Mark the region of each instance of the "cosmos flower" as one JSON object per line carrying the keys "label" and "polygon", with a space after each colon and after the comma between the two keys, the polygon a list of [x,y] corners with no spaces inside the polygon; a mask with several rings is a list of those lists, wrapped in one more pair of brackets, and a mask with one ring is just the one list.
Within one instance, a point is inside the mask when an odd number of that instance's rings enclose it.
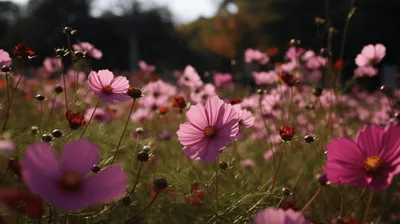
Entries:
{"label": "cosmos flower", "polygon": [[400,126],[389,125],[384,128],[373,125],[366,125],[363,130],[358,133],[355,141],[346,137],[342,137],[338,139],[334,139],[327,147],[327,161],[324,167],[324,170],[329,180],[335,184],[343,184],[347,183],[374,190],[379,190],[386,189],[390,184],[394,175],[400,172]]}
{"label": "cosmos flower", "polygon": [[0,204],[5,205],[9,208],[20,212],[27,215],[29,217],[35,219],[40,219],[44,212],[44,202],[39,196],[29,192],[22,191],[15,189],[4,188],[0,188]]}
{"label": "cosmos flower", "polygon": [[215,86],[218,87],[220,87],[232,83],[232,75],[228,73],[215,73],[213,77]]}
{"label": "cosmos flower", "polygon": [[89,121],[94,111],[93,120],[95,121],[102,122],[107,121],[111,119],[111,117],[107,112],[105,109],[101,108],[97,108],[94,112],[95,108],[88,108],[84,116],[85,120],[85,121]]}
{"label": "cosmos flower", "polygon": [[75,130],[86,125],[86,123],[83,116],[78,112],[75,113],[70,110],[69,109],[66,113],[66,117],[68,122],[71,129]]}
{"label": "cosmos flower", "polygon": [[254,224],[308,224],[303,215],[301,212],[296,212],[290,209],[286,210],[272,208],[268,208],[263,211],[259,212],[254,218]]}
{"label": "cosmos flower", "polygon": [[150,65],[145,62],[146,61],[140,60],[138,63],[139,67],[143,72],[148,73],[154,72],[156,69],[157,68],[153,65]]}
{"label": "cosmos flower", "polygon": [[173,100],[172,107],[182,110],[185,108],[186,108],[186,103],[183,97],[181,96],[175,96]]}
{"label": "cosmos flower", "polygon": [[14,46],[13,49],[14,55],[19,58],[29,58],[35,55],[35,52],[25,45],[26,44],[21,43],[19,44]]}
{"label": "cosmos flower", "polygon": [[356,64],[360,67],[369,66],[379,63],[384,57],[386,54],[386,48],[383,44],[378,44],[374,45],[370,44],[363,48],[360,54],[358,54],[355,60]]}
{"label": "cosmos flower", "polygon": [[264,72],[253,72],[252,75],[254,79],[256,84],[259,85],[264,85],[273,84],[277,82],[278,80],[278,76],[275,71],[271,70],[272,71]]}
{"label": "cosmos flower", "polygon": [[279,80],[283,83],[284,83],[290,87],[294,86],[296,84],[296,80],[295,80],[294,76],[284,71],[281,71],[280,75],[279,76]]}
{"label": "cosmos flower", "polygon": [[121,166],[116,164],[110,166],[95,174],[90,174],[93,165],[97,163],[99,155],[97,147],[87,140],[69,141],[63,148],[61,161],[56,153],[49,144],[43,142],[30,146],[26,149],[22,163],[22,176],[25,183],[30,190],[39,195],[45,200],[51,203],[59,209],[65,211],[81,209],[93,205],[104,203],[118,198],[124,195],[124,192],[127,186],[127,174],[123,171]]}
{"label": "cosmos flower", "polygon": [[283,141],[290,141],[293,137],[295,133],[294,128],[292,128],[286,125],[283,125],[279,130],[279,134],[281,137]]}
{"label": "cosmos flower", "polygon": [[354,76],[359,77],[373,77],[377,75],[378,73],[378,69],[373,67],[374,66],[365,66],[363,67],[359,67],[354,70]]}
{"label": "cosmos flower", "polygon": [[11,66],[12,62],[12,58],[11,60],[9,53],[5,51],[2,49],[0,49],[0,68],[4,66]]}
{"label": "cosmos flower", "polygon": [[180,143],[185,146],[183,149],[187,157],[196,160],[201,160],[205,162],[214,162],[221,153],[223,148],[229,144],[236,136],[239,130],[239,117],[232,105],[226,103],[217,96],[213,96],[206,101],[205,106],[201,104],[193,105],[186,114],[187,116],[188,122],[181,124],[177,133]]}
{"label": "cosmos flower", "polygon": [[92,44],[88,42],[79,42],[78,44],[74,44],[73,47],[75,50],[83,52],[86,51],[87,54],[96,59],[101,59],[103,55],[101,51],[98,49]]}
{"label": "cosmos flower", "polygon": [[126,94],[129,87],[129,81],[124,76],[119,76],[115,78],[113,73],[108,70],[100,70],[97,72],[91,71],[88,78],[88,85],[91,91],[93,91],[95,95],[97,95],[102,101],[107,103],[127,101],[131,98]]}
{"label": "cosmos flower", "polygon": [[245,52],[245,60],[248,64],[249,63],[255,62],[263,65],[268,63],[270,59],[268,55],[257,50],[251,49],[247,49]]}
{"label": "cosmos flower", "polygon": [[238,114],[239,118],[239,122],[240,126],[244,127],[245,128],[249,128],[253,126],[255,121],[255,118],[248,110],[244,109],[241,108],[240,104],[237,104],[233,106],[236,111]]}
{"label": "cosmos flower", "polygon": [[190,65],[188,65],[184,70],[183,74],[179,77],[178,82],[178,84],[183,86],[188,87],[191,89],[195,89],[200,88],[203,84],[203,83],[199,75],[195,69],[195,68]]}

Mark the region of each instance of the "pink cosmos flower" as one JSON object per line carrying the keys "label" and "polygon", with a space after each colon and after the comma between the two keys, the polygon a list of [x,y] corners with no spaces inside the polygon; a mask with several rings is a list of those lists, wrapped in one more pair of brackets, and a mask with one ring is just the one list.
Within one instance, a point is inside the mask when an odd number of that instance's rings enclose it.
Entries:
{"label": "pink cosmos flower", "polygon": [[253,160],[249,159],[244,159],[246,160],[243,160],[240,162],[242,166],[250,168],[254,168],[256,165],[256,164]]}
{"label": "pink cosmos flower", "polygon": [[91,71],[88,78],[88,85],[91,91],[96,95],[103,101],[107,103],[126,101],[131,98],[126,94],[129,87],[129,82],[124,76],[119,76],[115,78],[113,73],[108,70],[100,70],[97,72]]}
{"label": "pink cosmos flower", "polygon": [[188,87],[192,89],[196,89],[200,88],[203,84],[203,83],[199,75],[195,69],[195,68],[190,65],[188,65],[184,70],[183,74],[179,77],[178,82],[178,84],[183,86]]}
{"label": "pink cosmos flower", "polygon": [[251,49],[247,49],[245,52],[245,61],[248,63],[256,62],[263,65],[268,63],[270,59],[268,55],[257,50]]}
{"label": "pink cosmos flower", "polygon": [[10,54],[2,49],[0,49],[0,68],[4,66],[5,65],[7,66],[11,66],[12,60],[9,55]]}
{"label": "pink cosmos flower", "polygon": [[81,42],[77,44],[75,44],[74,43],[73,48],[78,51],[84,52],[85,51],[92,57],[99,60],[100,59],[101,59],[103,55],[101,51],[98,49],[92,44],[88,42]]}
{"label": "pink cosmos flower", "polygon": [[191,92],[190,97],[193,103],[195,104],[199,103],[204,104],[208,98],[209,98],[217,94],[216,91],[216,89],[214,85],[210,83],[208,83],[202,87],[200,90]]}
{"label": "pink cosmos flower", "polygon": [[94,164],[97,162],[99,155],[97,147],[87,140],[69,141],[64,147],[61,154],[62,159],[60,161],[57,154],[48,143],[41,142],[27,148],[22,163],[22,177],[29,189],[54,205],[58,208],[65,211],[81,209],[93,205],[104,203],[119,198],[124,195],[124,192],[127,186],[127,174],[123,171],[121,166],[115,164],[103,169],[102,171],[96,174],[90,173]]}
{"label": "pink cosmos flower", "polygon": [[244,127],[245,128],[249,128],[253,126],[255,121],[255,117],[249,111],[245,109],[242,109],[240,104],[237,104],[233,106],[236,111],[238,114],[239,118],[239,122],[240,126]]}
{"label": "pink cosmos flower", "polygon": [[273,148],[265,152],[263,156],[264,158],[264,160],[268,160],[277,152],[276,148]]}
{"label": "pink cosmos flower", "polygon": [[228,84],[232,83],[232,75],[229,73],[215,73],[213,77],[214,81],[216,87],[222,87],[220,86],[230,85]]}
{"label": "pink cosmos flower", "polygon": [[145,62],[146,61],[140,60],[138,63],[139,67],[141,70],[142,71],[146,73],[150,73],[155,71],[156,69],[157,68],[153,65],[150,65]]}
{"label": "pink cosmos flower", "polygon": [[324,170],[329,180],[335,184],[342,184],[347,183],[375,190],[379,190],[386,189],[390,184],[394,175],[400,173],[400,126],[389,125],[384,128],[373,125],[367,125],[358,134],[355,141],[346,137],[342,137],[338,139],[334,139],[328,146],[327,161],[324,167]]}
{"label": "pink cosmos flower", "polygon": [[141,122],[147,119],[147,120],[151,120],[152,119],[154,115],[151,113],[150,108],[137,108],[134,113],[133,112],[130,118],[133,121],[137,122]]}
{"label": "pink cosmos flower", "polygon": [[205,162],[211,162],[216,160],[221,153],[223,148],[233,141],[239,130],[239,126],[238,124],[239,118],[235,110],[231,105],[226,103],[217,96],[213,96],[207,100],[204,107],[202,104],[193,105],[186,114],[187,116],[188,122],[181,124],[177,133],[179,141],[184,147],[183,149],[187,157],[196,160],[201,160]]}
{"label": "pink cosmos flower", "polygon": [[61,70],[62,67],[61,60],[60,58],[53,58],[47,57],[43,62],[43,66],[46,72],[49,73],[53,73]]}
{"label": "pink cosmos flower", "polygon": [[305,220],[304,215],[300,212],[296,212],[291,209],[285,210],[273,208],[268,208],[258,213],[254,218],[254,224],[308,224],[309,222]]}
{"label": "pink cosmos flower", "polygon": [[354,75],[357,77],[365,77],[365,76],[369,77],[373,77],[377,75],[378,73],[378,69],[377,69],[372,66],[365,66],[363,67],[358,67],[358,68],[354,70]]}
{"label": "pink cosmos flower", "polygon": [[84,116],[86,122],[87,120],[87,123],[90,119],[94,111],[93,120],[94,121],[102,122],[107,121],[111,119],[111,117],[107,112],[105,109],[101,108],[97,108],[95,112],[94,113],[95,108],[88,108]]}
{"label": "pink cosmos flower", "polygon": [[278,74],[273,70],[266,72],[253,72],[252,75],[254,79],[256,84],[259,85],[264,85],[273,84],[277,82],[278,80]]}
{"label": "pink cosmos flower", "polygon": [[5,152],[8,156],[10,156],[14,153],[15,149],[15,145],[13,141],[9,140],[0,140],[0,151],[1,151]]}
{"label": "pink cosmos flower", "polygon": [[373,65],[378,63],[383,59],[386,54],[386,48],[383,44],[378,44],[374,45],[370,44],[368,45],[363,47],[361,54],[358,54],[355,60],[357,65],[360,67],[368,66]]}
{"label": "pink cosmos flower", "polygon": [[305,52],[304,48],[298,48],[294,46],[292,46],[292,48],[291,46],[285,54],[285,57],[288,59],[293,60],[297,60],[297,56],[298,57]]}

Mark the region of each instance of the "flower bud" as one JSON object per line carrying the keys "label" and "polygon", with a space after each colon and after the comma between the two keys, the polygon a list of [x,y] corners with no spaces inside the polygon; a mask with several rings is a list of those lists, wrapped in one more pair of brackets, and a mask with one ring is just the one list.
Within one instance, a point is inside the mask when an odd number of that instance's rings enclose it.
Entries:
{"label": "flower bud", "polygon": [[262,95],[265,94],[265,91],[261,89],[257,89],[257,93],[258,95]]}
{"label": "flower bud", "polygon": [[304,137],[304,139],[306,143],[310,143],[314,142],[315,138],[315,135],[308,135]]}
{"label": "flower bud", "polygon": [[39,129],[37,126],[32,126],[31,129],[31,133],[33,134],[37,134]]}
{"label": "flower bud", "polygon": [[63,57],[68,55],[69,53],[68,49],[61,48],[57,48],[56,50],[55,48],[56,55],[59,57]]}
{"label": "flower bud", "polygon": [[74,54],[76,59],[81,59],[85,57],[86,55],[86,53],[84,52],[79,51],[75,51]]}
{"label": "flower bud", "polygon": [[51,142],[52,140],[52,138],[50,134],[43,134],[42,136],[42,140],[45,142]]}
{"label": "flower bud", "polygon": [[138,134],[142,134],[144,131],[142,127],[137,127],[139,128],[136,128],[135,132]]}
{"label": "flower bud", "polygon": [[62,31],[64,34],[68,35],[72,35],[76,34],[77,30],[75,30],[70,27],[64,27]]}
{"label": "flower bud", "polygon": [[142,151],[148,151],[146,152],[150,151],[150,146],[148,145],[144,145],[142,149],[144,150]]}
{"label": "flower bud", "polygon": [[283,187],[282,192],[282,194],[286,197],[292,195],[292,193],[290,189],[286,187]]}
{"label": "flower bud", "polygon": [[63,91],[63,87],[61,86],[57,86],[54,88],[54,92],[58,94],[62,93]]}
{"label": "flower bud", "polygon": [[386,85],[382,85],[380,88],[380,91],[384,94],[388,96],[392,95],[393,91],[391,87],[390,89],[390,87]]}
{"label": "flower bud", "polygon": [[142,162],[147,162],[149,159],[149,153],[146,151],[140,151],[139,153],[138,151],[137,158],[138,160]]}
{"label": "flower bud", "polygon": [[127,94],[132,98],[134,99],[138,99],[142,97],[143,95],[143,91],[141,89],[132,87],[129,87],[128,90]]}
{"label": "flower bud", "polygon": [[220,161],[219,164],[220,169],[222,170],[226,170],[228,168],[228,164],[224,161]]}
{"label": "flower bud", "polygon": [[330,184],[330,182],[327,178],[327,175],[325,174],[318,174],[317,177],[317,179],[321,186],[325,186]]}
{"label": "flower bud", "polygon": [[314,96],[319,97],[322,95],[323,89],[321,88],[317,88],[313,89],[313,92]]}
{"label": "flower bud", "polygon": [[45,98],[43,95],[39,94],[38,95],[37,93],[36,98],[38,101],[43,101]]}
{"label": "flower bud", "polygon": [[56,138],[58,138],[62,137],[63,133],[60,131],[62,130],[56,129],[52,131],[52,136]]}
{"label": "flower bud", "polygon": [[8,65],[3,65],[1,69],[2,72],[7,73],[11,71],[11,67],[7,66]]}
{"label": "flower bud", "polygon": [[168,184],[166,180],[162,178],[159,178],[155,180],[154,183],[154,187],[158,190],[162,190],[166,188],[167,188]]}
{"label": "flower bud", "polygon": [[122,203],[127,206],[129,206],[131,203],[131,199],[129,195],[125,196],[124,196],[122,200]]}
{"label": "flower bud", "polygon": [[94,173],[98,173],[101,169],[99,166],[95,164],[94,166],[93,164],[92,171]]}

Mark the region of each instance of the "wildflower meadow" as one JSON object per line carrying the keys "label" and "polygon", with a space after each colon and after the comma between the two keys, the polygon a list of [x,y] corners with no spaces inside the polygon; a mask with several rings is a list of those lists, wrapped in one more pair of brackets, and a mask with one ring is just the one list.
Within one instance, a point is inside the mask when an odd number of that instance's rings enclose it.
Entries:
{"label": "wildflower meadow", "polygon": [[[75,40],[84,30],[65,27],[60,31],[65,39],[65,45],[55,49],[53,55],[47,55],[41,67],[35,68],[30,64],[41,55],[22,42],[0,51],[1,134],[0,142],[0,223],[103,223],[107,224],[150,223],[252,223],[256,224],[357,223],[395,223],[400,217],[400,132],[400,90],[385,85],[375,91],[366,90],[358,81],[380,75],[380,63],[386,55],[386,47],[380,43],[372,43],[365,46],[349,61],[344,61],[343,56],[333,57],[329,47],[317,51],[303,47],[300,40],[292,40],[283,51],[287,52],[283,58],[278,58],[274,50],[248,49],[243,53],[244,61],[250,68],[254,87],[235,81],[235,74],[220,72],[202,75],[191,64],[180,70],[165,72],[145,61],[139,61],[140,72],[115,71],[105,68],[98,70],[91,67],[91,61],[102,60],[103,52],[92,44]],[[351,79],[344,79],[343,69],[350,64],[357,66]]]}

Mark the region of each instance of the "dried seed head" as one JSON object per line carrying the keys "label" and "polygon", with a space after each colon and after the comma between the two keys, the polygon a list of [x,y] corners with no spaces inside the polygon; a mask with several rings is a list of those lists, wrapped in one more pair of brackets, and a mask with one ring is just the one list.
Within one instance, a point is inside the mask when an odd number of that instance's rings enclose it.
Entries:
{"label": "dried seed head", "polygon": [[142,162],[147,162],[149,159],[149,153],[146,151],[140,151],[139,153],[138,151],[137,158],[138,160]]}
{"label": "dried seed head", "polygon": [[224,161],[220,161],[219,164],[220,169],[222,170],[226,170],[228,168],[228,164]]}

